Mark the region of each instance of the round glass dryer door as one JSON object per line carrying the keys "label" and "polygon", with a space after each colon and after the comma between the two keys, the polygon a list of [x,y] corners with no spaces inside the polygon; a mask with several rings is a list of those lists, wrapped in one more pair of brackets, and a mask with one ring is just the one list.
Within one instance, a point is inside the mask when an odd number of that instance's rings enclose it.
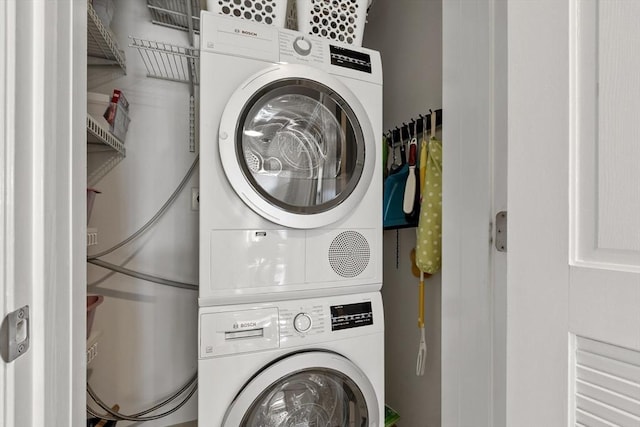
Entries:
{"label": "round glass dryer door", "polygon": [[240,393],[227,413],[223,426],[228,427],[337,427],[379,426],[378,404],[370,382],[358,368],[346,359],[332,353],[314,352],[294,355],[271,366],[254,378]]}
{"label": "round glass dryer door", "polygon": [[314,228],[334,222],[353,210],[368,188],[374,168],[375,150],[371,125],[363,108],[352,92],[332,76],[309,67],[296,65],[285,65],[254,76],[233,95],[222,117],[220,133],[220,153],[225,172],[236,193],[258,214],[278,224],[296,228]]}

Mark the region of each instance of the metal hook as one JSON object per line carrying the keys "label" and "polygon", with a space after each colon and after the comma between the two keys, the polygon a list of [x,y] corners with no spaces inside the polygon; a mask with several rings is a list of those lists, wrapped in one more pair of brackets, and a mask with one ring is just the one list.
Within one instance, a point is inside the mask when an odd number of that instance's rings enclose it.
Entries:
{"label": "metal hook", "polygon": [[422,128],[423,139],[427,140],[426,136],[427,128],[427,116],[424,116],[423,119],[423,130]]}

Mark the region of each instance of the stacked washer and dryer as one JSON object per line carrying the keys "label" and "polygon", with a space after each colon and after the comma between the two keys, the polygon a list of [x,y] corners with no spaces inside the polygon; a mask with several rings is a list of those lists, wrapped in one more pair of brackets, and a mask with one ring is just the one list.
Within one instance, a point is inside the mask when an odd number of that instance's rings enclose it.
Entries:
{"label": "stacked washer and dryer", "polygon": [[382,71],[379,53],[367,49],[349,46],[278,27],[201,12],[200,205],[199,386],[199,425],[221,427],[384,426],[384,319],[380,291],[382,284]]}

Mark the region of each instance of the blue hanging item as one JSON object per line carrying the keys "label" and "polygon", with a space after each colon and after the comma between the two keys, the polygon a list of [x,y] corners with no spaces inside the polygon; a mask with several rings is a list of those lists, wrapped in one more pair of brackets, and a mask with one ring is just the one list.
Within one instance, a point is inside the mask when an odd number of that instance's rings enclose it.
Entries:
{"label": "blue hanging item", "polygon": [[[398,130],[398,140],[394,141],[395,131],[392,132],[391,145],[394,160],[388,175],[384,181],[383,196],[383,227],[387,229],[394,229],[415,226],[417,225],[417,218],[406,215],[403,209],[403,205],[407,180],[411,172],[410,167],[407,161],[405,145],[403,139],[402,131]],[[395,151],[396,147],[395,141],[399,143],[400,155],[400,164],[396,163]]]}
{"label": "blue hanging item", "polygon": [[383,212],[383,226],[387,228],[408,226],[406,217],[403,211],[403,205],[405,185],[409,172],[409,166],[405,163],[394,173],[388,176],[384,181]]}

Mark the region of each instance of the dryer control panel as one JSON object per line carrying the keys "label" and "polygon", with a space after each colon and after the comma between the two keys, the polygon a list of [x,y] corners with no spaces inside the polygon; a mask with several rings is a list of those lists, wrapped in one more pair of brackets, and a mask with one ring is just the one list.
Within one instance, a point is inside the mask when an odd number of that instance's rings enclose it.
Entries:
{"label": "dryer control panel", "polygon": [[202,54],[214,53],[273,63],[285,64],[289,63],[313,66],[334,74],[380,84],[382,80],[382,66],[379,53],[363,47],[343,44],[312,35],[261,23],[206,12],[202,14],[201,48]]}

